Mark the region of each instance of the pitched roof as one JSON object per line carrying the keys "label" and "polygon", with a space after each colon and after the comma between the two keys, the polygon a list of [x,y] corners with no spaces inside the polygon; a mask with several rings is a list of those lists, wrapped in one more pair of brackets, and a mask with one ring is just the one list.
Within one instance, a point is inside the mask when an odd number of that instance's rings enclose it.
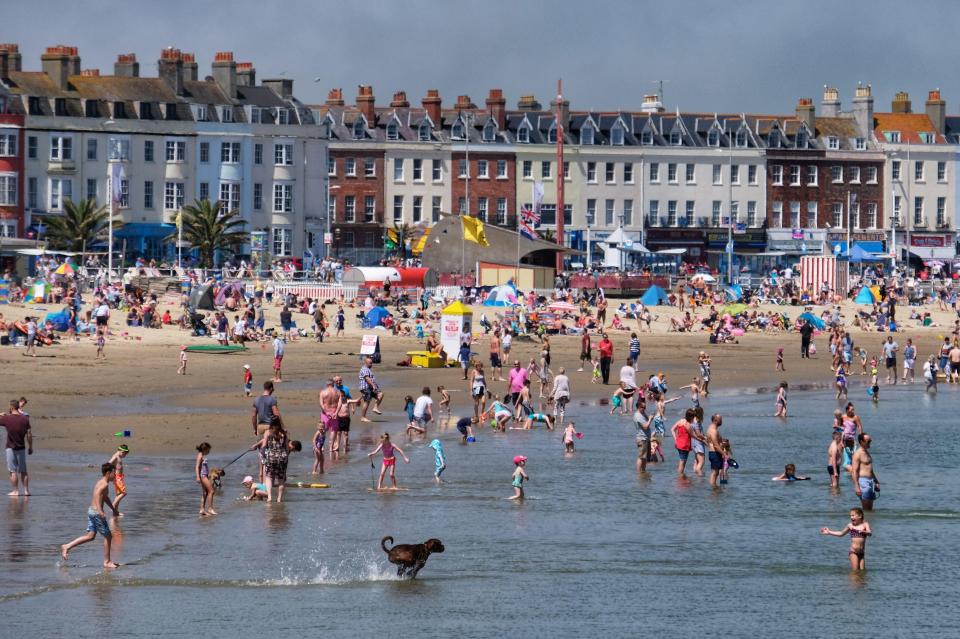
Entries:
{"label": "pitched roof", "polygon": [[[880,142],[886,142],[884,132],[899,131],[901,143],[926,144],[920,137],[920,133],[934,133],[936,128],[926,113],[875,113],[874,118],[876,139]],[[934,144],[946,144],[947,142],[943,135],[935,134]]]}

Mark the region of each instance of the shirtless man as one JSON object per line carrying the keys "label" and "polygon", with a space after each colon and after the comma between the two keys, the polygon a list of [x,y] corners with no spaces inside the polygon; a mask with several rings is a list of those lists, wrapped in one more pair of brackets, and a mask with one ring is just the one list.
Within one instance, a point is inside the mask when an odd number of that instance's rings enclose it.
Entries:
{"label": "shirtless man", "polygon": [[960,345],[954,344],[950,351],[948,356],[949,358],[950,370],[949,374],[950,376],[948,381],[951,383],[957,383],[960,379]]}
{"label": "shirtless man", "polygon": [[839,488],[839,479],[842,462],[842,431],[834,431],[832,435],[832,441],[828,448],[828,472],[830,476],[830,484],[831,488]]}
{"label": "shirtless man", "polygon": [[860,499],[864,510],[871,510],[880,488],[878,478],[873,470],[872,456],[869,451],[872,441],[872,437],[866,433],[860,433],[858,440],[861,446],[852,456],[851,475],[854,485],[856,494]]}
{"label": "shirtless man", "polygon": [[108,462],[101,465],[102,477],[94,486],[92,498],[88,511],[87,533],[66,544],[61,546],[61,556],[63,560],[67,560],[69,551],[76,546],[92,541],[98,532],[104,537],[104,556],[103,567],[108,568],[116,568],[120,565],[111,560],[111,547],[112,535],[108,525],[104,511],[104,504],[113,511],[115,516],[119,516],[119,512],[109,498],[109,487],[115,478],[115,468],[113,464]]}
{"label": "shirtless man", "polygon": [[718,479],[723,467],[723,456],[721,439],[719,429],[722,425],[722,417],[719,413],[713,415],[705,436],[708,449],[708,456],[711,468],[710,479],[710,486],[716,488],[718,485]]}
{"label": "shirtless man", "polygon": [[503,381],[502,374],[501,347],[500,333],[499,329],[495,329],[491,335],[490,346],[491,381]]}
{"label": "shirtless man", "polygon": [[331,446],[331,452],[339,451],[340,437],[338,426],[337,410],[340,397],[340,393],[335,387],[333,378],[326,380],[326,385],[320,392],[318,397],[321,410],[321,414],[320,418],[328,433],[332,433]]}

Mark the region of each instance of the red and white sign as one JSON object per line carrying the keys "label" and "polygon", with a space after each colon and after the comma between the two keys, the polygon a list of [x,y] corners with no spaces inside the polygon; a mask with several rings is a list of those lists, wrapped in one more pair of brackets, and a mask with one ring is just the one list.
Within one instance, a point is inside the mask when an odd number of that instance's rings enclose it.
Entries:
{"label": "red and white sign", "polygon": [[946,236],[940,235],[924,235],[920,236],[916,235],[912,235],[910,239],[911,247],[936,248],[949,246]]}

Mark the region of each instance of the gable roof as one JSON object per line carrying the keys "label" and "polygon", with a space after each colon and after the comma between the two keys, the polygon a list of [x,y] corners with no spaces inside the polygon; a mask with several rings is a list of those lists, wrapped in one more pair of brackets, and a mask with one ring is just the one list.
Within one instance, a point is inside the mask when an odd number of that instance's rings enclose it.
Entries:
{"label": "gable roof", "polygon": [[[936,130],[932,122],[926,113],[874,113],[874,120],[876,141],[881,142],[887,142],[883,132],[899,131],[901,143],[927,144],[920,139],[920,133],[935,133]],[[935,134],[933,144],[946,144],[947,142],[942,134]]]}

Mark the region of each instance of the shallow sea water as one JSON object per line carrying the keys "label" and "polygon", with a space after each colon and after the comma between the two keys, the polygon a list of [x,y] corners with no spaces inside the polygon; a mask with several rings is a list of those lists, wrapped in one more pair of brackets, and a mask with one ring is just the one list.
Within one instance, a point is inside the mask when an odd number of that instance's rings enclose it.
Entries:
{"label": "shallow sea water", "polygon": [[[846,474],[839,492],[830,491],[824,466],[835,399],[823,390],[791,392],[789,421],[772,419],[772,393],[726,392],[708,399],[706,412],[721,412],[739,467],[724,488],[713,492],[702,477],[677,480],[672,442],[667,440],[666,462],[637,478],[631,419],[607,416],[607,406],[575,401],[567,414],[585,434],[573,456],[564,455],[559,432],[480,430],[477,444],[461,445],[454,430],[441,433],[449,465],[441,488],[432,483],[433,453],[420,442],[402,444],[412,463],[397,465],[400,482],[411,490],[392,494],[370,493],[371,469],[364,454],[373,446],[355,441],[353,451],[321,480],[333,485],[329,490],[291,489],[284,504],[241,503],[239,478],[255,469],[252,454],[230,467],[216,518],[197,518],[198,488],[193,481],[190,449],[179,459],[131,456],[127,464],[128,495],[114,553],[123,568],[107,573],[100,569],[101,541],[75,548],[68,562],[60,562],[56,546],[82,533],[98,457],[46,455],[32,459],[33,498],[0,504],[0,611],[6,617],[0,635],[21,637],[268,636],[368,636],[379,634],[433,637],[655,635],[662,636],[765,636],[787,629],[800,636],[948,636],[957,632],[958,614],[949,593],[957,591],[960,562],[956,419],[960,390],[941,385],[940,395],[928,398],[919,386],[883,388],[882,401],[874,406],[856,385],[851,392],[867,431],[875,437],[873,451],[882,491],[869,520],[875,531],[867,546],[868,572],[857,576],[848,569],[848,540],[818,535],[820,526],[842,527],[857,500]],[[417,581],[399,581],[378,544],[388,533],[402,544],[442,538],[447,552],[432,556]],[[514,454],[528,455],[527,501],[507,501]],[[814,480],[792,484],[769,481],[788,461]],[[312,458],[305,454],[291,458],[292,481],[305,481]],[[222,465],[240,451],[213,451],[211,466]],[[670,406],[668,425],[676,419],[684,400]]]}

